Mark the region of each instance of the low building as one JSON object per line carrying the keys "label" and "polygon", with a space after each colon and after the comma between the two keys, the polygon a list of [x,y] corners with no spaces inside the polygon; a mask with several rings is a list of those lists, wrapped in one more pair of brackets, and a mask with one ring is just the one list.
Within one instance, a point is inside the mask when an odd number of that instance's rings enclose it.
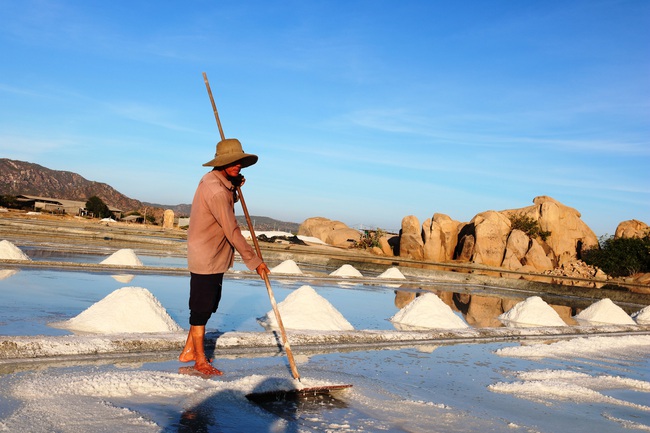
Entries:
{"label": "low building", "polygon": [[144,221],[144,217],[140,215],[131,215],[124,217],[120,220],[124,222],[137,223],[143,223]]}
{"label": "low building", "polygon": [[[57,214],[64,214],[76,216],[87,216],[88,212],[86,209],[86,202],[80,201],[62,199],[27,195],[17,195],[16,200],[22,203],[26,206],[31,206],[36,211],[47,212]],[[121,215],[122,211],[113,207],[108,206],[110,213],[117,219]]]}

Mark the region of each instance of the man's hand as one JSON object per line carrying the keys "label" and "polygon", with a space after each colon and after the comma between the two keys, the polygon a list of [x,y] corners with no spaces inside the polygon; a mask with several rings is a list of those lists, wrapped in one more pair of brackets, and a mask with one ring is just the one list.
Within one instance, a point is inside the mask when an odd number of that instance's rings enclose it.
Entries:
{"label": "man's hand", "polygon": [[256,271],[261,278],[265,280],[268,276],[270,274],[270,270],[267,265],[263,262],[256,269]]}
{"label": "man's hand", "polygon": [[244,185],[245,181],[245,177],[242,175],[240,174],[234,177],[229,177],[229,179],[232,185],[236,187],[240,187]]}

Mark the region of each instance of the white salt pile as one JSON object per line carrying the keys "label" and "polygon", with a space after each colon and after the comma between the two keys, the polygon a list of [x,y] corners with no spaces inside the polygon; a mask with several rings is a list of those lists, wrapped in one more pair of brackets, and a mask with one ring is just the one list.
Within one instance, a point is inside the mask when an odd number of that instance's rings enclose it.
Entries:
{"label": "white salt pile", "polygon": [[575,316],[576,319],[583,321],[607,324],[630,325],[634,325],[635,321],[621,308],[613,303],[610,299],[606,298],[595,303]]}
{"label": "white salt pile", "polygon": [[[353,327],[337,309],[328,301],[320,295],[310,285],[304,285],[287,296],[285,300],[277,304],[285,328],[297,330],[312,330],[335,331],[353,330]],[[266,328],[277,328],[277,322],[273,309],[263,317],[258,319],[259,323]]]}
{"label": "white salt pile", "polygon": [[120,249],[99,263],[101,264],[118,265],[133,266],[143,266],[143,264],[132,249]]}
{"label": "white salt pile", "polygon": [[518,303],[508,311],[497,317],[501,320],[515,324],[533,326],[567,326],[567,324],[563,321],[555,310],[538,296],[534,296],[528,298],[524,301]]}
{"label": "white salt pile", "polygon": [[291,260],[286,260],[271,269],[271,273],[282,274],[303,274],[303,273],[298,266],[295,261]]}
{"label": "white salt pile", "polygon": [[638,324],[650,324],[650,306],[648,306],[639,311],[635,313],[631,316]]}
{"label": "white salt pile", "polygon": [[[294,236],[294,234],[289,232],[279,231],[256,231],[255,234],[257,236],[264,235],[268,238],[275,236],[285,236],[290,238]],[[295,236],[304,242],[324,245],[328,245],[318,238],[309,236],[299,235]],[[240,230],[245,239],[252,240],[251,234],[249,230]]]}
{"label": "white salt pile", "polygon": [[427,293],[417,297],[393,316],[390,321],[397,325],[398,329],[422,328],[433,329],[456,329],[470,327],[462,319],[453,312],[451,308],[447,305],[436,295],[432,293]]}
{"label": "white salt pile", "polygon": [[405,277],[398,268],[394,267],[388,269],[378,276],[378,278],[391,279],[405,279]]}
{"label": "white salt pile", "polygon": [[20,260],[31,261],[31,259],[18,248],[14,244],[7,240],[2,240],[0,243],[0,259],[15,260]]}
{"label": "white salt pile", "polygon": [[[268,238],[274,237],[277,236],[284,237],[284,236],[288,237],[292,237],[293,235],[292,233],[281,231],[255,231],[255,234],[258,238],[260,235],[264,235]],[[252,238],[251,234],[249,230],[240,230],[245,239],[251,240]]]}
{"label": "white salt pile", "polygon": [[166,310],[148,289],[137,287],[124,287],[113,292],[75,317],[66,321],[49,324],[52,326],[79,332],[105,334],[130,333],[161,333],[182,331],[181,327],[169,316]]}
{"label": "white salt pile", "polygon": [[327,243],[318,238],[310,236],[308,236],[298,235],[297,237],[301,240],[307,243],[310,243],[322,245],[327,245]]}
{"label": "white salt pile", "polygon": [[336,276],[345,278],[350,277],[364,277],[357,269],[352,266],[348,264],[345,264],[336,270],[330,273],[330,276]]}

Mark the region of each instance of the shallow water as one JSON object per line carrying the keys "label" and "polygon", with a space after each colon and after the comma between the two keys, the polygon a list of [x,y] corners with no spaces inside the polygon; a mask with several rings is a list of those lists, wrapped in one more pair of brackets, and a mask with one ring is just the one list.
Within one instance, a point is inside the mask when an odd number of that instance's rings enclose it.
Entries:
{"label": "shallow water", "polygon": [[[597,357],[569,356],[530,358],[496,355],[497,348],[520,346],[519,342],[405,347],[392,349],[343,351],[306,356],[294,349],[300,372],[306,378],[355,385],[332,400],[283,402],[263,408],[248,401],[232,383],[258,374],[291,378],[284,354],[273,356],[228,356],[214,361],[227,375],[214,381],[175,375],[180,364],[172,356],[162,360],[87,360],[42,366],[37,363],[23,372],[0,375],[0,431],[100,432],[104,431],[223,432],[258,431],[299,432],[307,431],[356,432],[610,432],[650,431],[650,347],[634,353],[606,352]],[[137,274],[126,284],[108,273],[25,268],[0,280],[0,335],[64,335],[70,332],[50,327],[46,324],[74,317],[121,286],[147,287],[180,325],[187,329],[189,276],[175,275]],[[299,286],[308,283],[337,308],[356,329],[394,329],[388,318],[396,313],[395,288],[381,285],[320,284],[278,279],[271,281],[278,303]],[[242,279],[231,273],[224,282],[224,293],[219,311],[209,322],[209,330],[263,331],[256,319],[271,310],[264,284],[256,279]],[[565,389],[578,384],[562,382],[562,375],[553,373],[550,381],[529,382],[524,389],[533,394],[492,392],[489,387],[499,383],[518,383],[517,372],[540,370],[586,373],[595,383],[582,383],[573,395],[553,394],[554,383]],[[620,377],[642,383],[643,391],[624,383],[609,387],[601,377]],[[160,266],[174,266],[163,257]]]}
{"label": "shallow water", "polygon": [[[0,335],[67,335],[69,331],[48,327],[47,323],[65,320],[77,315],[115,290],[124,287],[143,287],[150,291],[160,302],[175,321],[184,328],[188,328],[189,310],[187,306],[189,291],[189,276],[142,274],[131,275],[132,279],[126,283],[107,273],[26,268],[0,281]],[[264,283],[258,280],[240,279],[226,277],[224,284],[224,291],[218,312],[209,320],[208,329],[223,331],[263,331],[256,319],[265,315],[271,309]],[[354,290],[356,286],[314,285],[315,289],[346,317],[356,329],[394,329],[388,319],[398,310],[394,305],[394,291],[386,287],[375,287],[371,290]],[[274,281],[272,285],[276,299],[279,302],[304,283],[288,281]]]}
{"label": "shallow water", "polygon": [[[34,261],[68,262],[75,263],[94,263],[98,264],[115,252],[115,248],[98,248],[94,251],[77,252],[61,251],[55,248],[47,249],[40,246],[25,246],[20,249]],[[186,268],[188,260],[184,257],[180,257],[168,255],[161,255],[153,256],[151,255],[137,254],[144,266]]]}

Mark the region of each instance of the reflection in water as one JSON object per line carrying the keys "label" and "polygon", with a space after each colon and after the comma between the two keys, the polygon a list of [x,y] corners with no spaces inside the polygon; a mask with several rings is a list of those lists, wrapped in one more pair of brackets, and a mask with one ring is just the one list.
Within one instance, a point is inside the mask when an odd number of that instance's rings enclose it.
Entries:
{"label": "reflection in water", "polygon": [[[336,394],[298,394],[289,390],[296,390],[292,380],[279,378],[267,378],[258,384],[252,392],[243,399],[240,393],[225,391],[214,394],[182,413],[175,426],[179,433],[218,432],[257,432],[280,431],[287,433],[302,431],[319,431],[324,424],[329,425],[327,418],[343,420],[349,409],[347,403],[333,396]],[[268,415],[260,416],[259,408],[263,409]]]}
{"label": "reflection in water", "polygon": [[316,415],[322,411],[338,409],[344,409],[348,407],[347,403],[329,394],[320,394],[304,396],[293,394],[291,398],[287,398],[279,400],[256,402],[256,404],[271,413],[289,421],[294,421],[300,418],[311,415]]}
{"label": "reflection in water", "polygon": [[[513,298],[501,297],[497,295],[480,295],[463,292],[435,291],[431,291],[438,296],[444,303],[451,307],[453,311],[460,313],[466,322],[471,326],[477,328],[485,328],[504,327],[506,325],[498,319],[498,316],[514,307],[516,304],[525,300],[525,298]],[[567,325],[576,325],[577,323],[572,316],[576,314],[576,308],[570,306],[549,304],[558,314]],[[404,307],[422,293],[420,292],[395,290],[395,306],[400,309]],[[512,323],[507,326],[513,326]]]}
{"label": "reflection in water", "polygon": [[112,275],[112,278],[119,282],[124,283],[128,283],[132,281],[135,277],[135,275],[129,274],[119,274],[115,275]]}
{"label": "reflection in water", "polygon": [[0,269],[0,280],[6,279],[14,275],[20,271],[16,269]]}
{"label": "reflection in water", "polygon": [[178,428],[178,433],[206,433],[210,431],[215,431],[215,429],[209,426],[216,427],[215,418],[213,409],[206,405],[200,405],[198,406],[183,412],[179,421]]}

